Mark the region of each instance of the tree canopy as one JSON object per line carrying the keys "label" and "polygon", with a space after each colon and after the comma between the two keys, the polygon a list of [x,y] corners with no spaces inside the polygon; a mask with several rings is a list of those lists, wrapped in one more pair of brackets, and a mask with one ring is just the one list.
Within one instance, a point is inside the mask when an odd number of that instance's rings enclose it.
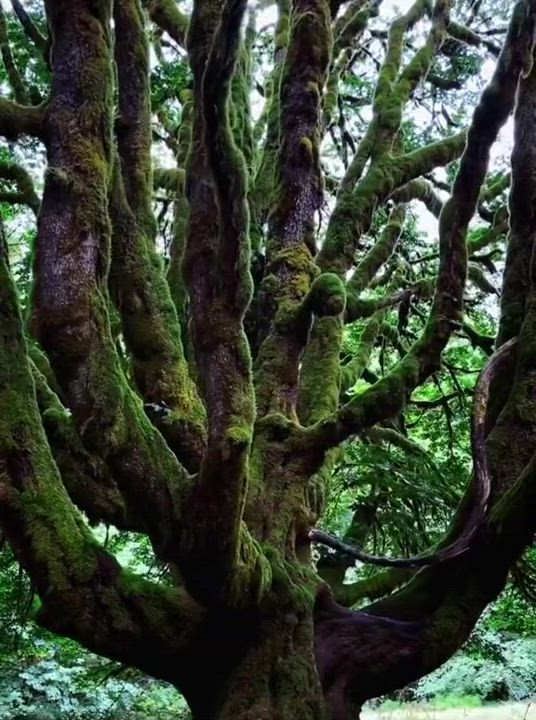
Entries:
{"label": "tree canopy", "polygon": [[[382,0],[282,0],[249,5],[245,0],[195,0],[191,9],[172,0],[16,0],[0,7],[0,137],[0,198],[3,228],[0,250],[0,526],[39,597],[37,622],[101,655],[172,683],[184,695],[196,720],[352,720],[364,701],[398,688],[440,666],[464,643],[484,609],[498,595],[534,537],[536,407],[534,397],[536,300],[531,262],[535,235],[535,2],[417,0],[398,11]],[[125,569],[92,529],[100,523],[147,539],[166,576],[152,579]],[[489,153],[513,113],[514,137],[511,161]],[[353,558],[390,568],[344,582]],[[335,510],[341,496],[346,515]]]}

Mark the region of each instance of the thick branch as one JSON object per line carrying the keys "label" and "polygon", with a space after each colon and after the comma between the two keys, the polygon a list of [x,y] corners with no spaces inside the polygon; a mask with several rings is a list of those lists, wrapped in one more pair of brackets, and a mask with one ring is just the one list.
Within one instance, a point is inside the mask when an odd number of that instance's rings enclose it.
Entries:
{"label": "thick branch", "polygon": [[393,558],[371,555],[356,547],[351,546],[324,532],[314,529],[310,531],[309,536],[311,540],[327,546],[364,563],[388,567],[415,568],[447,561],[467,552],[474,537],[481,527],[484,520],[491,489],[491,479],[485,447],[485,433],[486,415],[489,399],[491,382],[495,375],[499,373],[501,365],[512,355],[516,340],[511,340],[501,347],[488,361],[480,377],[475,390],[472,429],[472,449],[474,461],[474,471],[476,479],[471,512],[467,515],[465,524],[460,533],[452,542],[434,551],[409,558]]}
{"label": "thick branch", "polygon": [[[108,212],[108,189],[112,142],[110,4],[108,0],[47,3],[47,14],[54,40],[54,68],[51,100],[46,112],[48,165],[38,229],[35,265],[33,324],[36,337],[40,338],[84,445],[106,462],[132,514],[144,518],[145,528],[162,558],[169,559],[169,553],[176,552],[177,512],[180,481],[187,482],[185,472],[144,413],[142,405],[125,378],[111,333],[108,309],[107,278],[110,231]],[[85,112],[79,111],[81,101]]]}
{"label": "thick branch", "polygon": [[391,212],[387,222],[381,233],[380,237],[360,262],[346,285],[347,293],[347,314],[352,317],[351,305],[353,298],[357,299],[362,291],[366,289],[372,279],[389,258],[395,250],[403,229],[405,218],[405,207],[397,206]]}
{"label": "thick branch", "polygon": [[536,110],[536,73],[532,72],[529,77],[521,81],[515,116],[514,147],[511,159],[512,168],[511,187],[509,201],[510,219],[506,263],[501,292],[501,315],[497,342],[501,343],[518,334],[523,321],[528,292],[531,285],[534,259],[534,249],[536,238],[536,207],[536,187],[534,181],[534,168],[536,164],[536,148],[534,144],[536,136],[533,117]]}
{"label": "thick branch", "polygon": [[358,347],[354,352],[351,360],[341,368],[340,393],[342,397],[359,379],[367,366],[377,339],[380,334],[382,323],[385,313],[380,310],[372,315],[371,319],[366,324],[360,336]]}
{"label": "thick branch", "polygon": [[485,90],[474,114],[452,195],[443,208],[440,219],[440,267],[433,304],[424,334],[414,345],[406,357],[383,379],[342,408],[336,415],[318,425],[316,432],[311,429],[311,439],[315,448],[325,437],[326,447],[330,447],[357,432],[399,412],[412,390],[438,368],[441,354],[454,327],[461,322],[462,303],[466,272],[467,256],[465,239],[468,224],[476,208],[480,190],[487,168],[490,148],[513,106],[518,79],[532,53],[531,27],[524,24],[524,13],[520,17],[514,13],[514,20],[491,82]]}
{"label": "thick branch", "polygon": [[448,33],[450,36],[463,43],[474,47],[485,46],[490,53],[497,57],[502,49],[499,46],[487,38],[483,37],[468,27],[450,20],[448,27]]}
{"label": "thick branch", "polygon": [[4,98],[0,98],[0,134],[9,140],[15,140],[24,135],[42,138],[43,134],[44,109],[41,107],[33,107],[20,105]]}
{"label": "thick branch", "polygon": [[336,60],[340,53],[347,48],[355,47],[365,30],[370,19],[378,15],[381,1],[375,0],[371,1],[367,0],[353,0],[348,5],[344,12],[336,21],[334,28],[334,39],[333,56]]}
{"label": "thick branch", "polygon": [[350,607],[366,599],[372,601],[388,595],[406,583],[412,578],[416,571],[409,568],[392,568],[384,571],[378,572],[371,576],[353,583],[342,584],[333,589],[336,602],[345,607]]}
{"label": "thick branch", "polygon": [[147,5],[150,18],[159,28],[165,32],[181,47],[185,47],[189,20],[188,16],[180,11],[175,0],[147,0],[145,4]]}
{"label": "thick branch", "polygon": [[413,152],[398,156],[386,156],[371,167],[353,192],[339,192],[336,206],[332,214],[323,247],[316,259],[322,270],[344,274],[353,266],[357,243],[364,233],[369,229],[374,209],[396,190],[413,180],[428,173],[436,167],[447,165],[462,154],[467,138],[466,130],[454,135],[444,138]]}
{"label": "thick branch", "polygon": [[435,0],[432,16],[432,25],[426,42],[398,75],[402,58],[404,35],[422,16],[430,8],[427,0],[417,0],[407,13],[392,24],[389,32],[388,47],[385,59],[379,74],[373,106],[373,111],[378,123],[378,131],[372,157],[377,158],[391,150],[394,138],[400,127],[404,107],[418,85],[426,76],[433,62],[435,55],[441,47],[449,20],[450,8],[450,0]]}
{"label": "thick branch", "polygon": [[397,203],[405,203],[414,200],[418,200],[422,202],[432,215],[438,218],[441,212],[443,206],[443,202],[435,192],[431,183],[422,178],[418,178],[409,182],[401,187],[392,194],[392,200]]}
{"label": "thick branch", "polygon": [[[322,126],[322,93],[326,81],[332,41],[329,6],[325,0],[294,0],[290,22],[291,33],[283,70],[280,97],[280,146],[277,158],[278,192],[270,216],[265,277],[260,290],[260,336],[263,341],[256,360],[255,372],[257,406],[260,416],[275,411],[294,418],[296,410],[300,356],[306,342],[311,316],[305,300],[316,271],[313,260],[314,246],[315,213],[321,208],[323,200],[323,186],[319,155]],[[326,301],[331,292],[337,300],[344,303],[339,282],[333,288],[328,279],[323,285]],[[336,310],[322,309],[317,305],[314,309],[317,314],[336,314]],[[311,293],[316,298],[324,294],[312,288]],[[319,278],[315,289],[320,290]]]}
{"label": "thick branch", "polygon": [[[193,110],[193,96],[190,90],[185,90],[181,95],[182,105],[181,121],[178,132],[176,147],[176,161],[179,169],[177,178],[178,184],[175,191],[173,233],[170,248],[170,257],[166,277],[181,326],[184,346],[189,341],[188,322],[186,307],[186,289],[182,269],[182,263],[187,236],[189,208],[189,204],[186,195],[186,172],[182,168],[186,167],[192,136]],[[155,171],[155,181],[158,181],[158,171]]]}
{"label": "thick branch", "polygon": [[151,208],[152,192],[150,91],[149,84],[149,53],[141,8],[136,0],[119,0],[113,5],[116,31],[115,53],[119,86],[118,94],[121,119],[117,133],[120,164],[115,160],[111,192],[111,209],[113,232],[110,284],[114,298],[121,315],[125,342],[132,356],[134,377],[138,388],[146,403],[156,405],[164,403],[170,410],[157,424],[181,462],[192,472],[198,470],[206,439],[205,412],[190,374],[183,350],[180,325],[154,244],[156,225]]}
{"label": "thick branch", "polygon": [[60,401],[57,395],[50,389],[44,376],[32,361],[30,367],[36,390],[36,396],[42,422],[52,454],[60,472],[62,481],[73,503],[86,514],[90,522],[96,524],[100,522],[112,524],[121,529],[139,531],[143,529],[143,522],[128,517],[124,501],[105,464],[96,454],[90,454],[83,446],[70,414]]}
{"label": "thick branch", "polygon": [[[179,592],[153,586],[141,579],[123,573],[117,561],[98,545],[67,496],[51,454],[41,425],[14,286],[7,265],[7,250],[3,238],[0,244],[0,305],[2,309],[2,326],[0,334],[0,400],[3,410],[0,422],[0,524],[42,600],[37,622],[54,632],[72,637],[94,652],[139,668],[158,677],[164,677],[166,665],[170,670],[168,680],[174,679],[178,668],[184,667],[183,680],[188,674],[184,652],[191,658],[191,640],[202,614],[192,601]],[[172,623],[175,630],[172,641],[167,629]],[[147,652],[148,647],[156,648],[155,652]]]}
{"label": "thick branch", "polygon": [[[187,178],[191,211],[185,261],[192,309],[192,333],[197,363],[209,420],[208,444],[197,481],[188,502],[188,519],[182,530],[184,555],[181,567],[191,591],[208,603],[244,604],[261,597],[271,576],[264,574],[266,561],[242,524],[243,499],[247,489],[247,459],[253,431],[254,409],[251,362],[242,320],[251,296],[245,160],[233,141],[228,106],[232,77],[240,43],[240,27],[246,4],[243,0],[228,0],[221,10],[210,0],[197,0],[190,28],[192,63],[194,74],[194,146]],[[199,204],[208,200],[215,213],[218,225],[207,227],[207,206]],[[211,179],[210,184],[201,181],[198,172]],[[207,199],[207,185],[211,191]]]}

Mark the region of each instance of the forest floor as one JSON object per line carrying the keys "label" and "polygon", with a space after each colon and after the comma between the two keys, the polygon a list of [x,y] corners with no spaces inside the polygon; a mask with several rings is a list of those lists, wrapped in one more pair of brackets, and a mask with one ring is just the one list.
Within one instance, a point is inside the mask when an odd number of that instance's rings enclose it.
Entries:
{"label": "forest floor", "polygon": [[457,708],[441,710],[416,704],[412,704],[392,710],[380,709],[362,711],[361,720],[536,720],[536,698],[532,702],[528,701],[516,703],[504,703],[466,708]]}

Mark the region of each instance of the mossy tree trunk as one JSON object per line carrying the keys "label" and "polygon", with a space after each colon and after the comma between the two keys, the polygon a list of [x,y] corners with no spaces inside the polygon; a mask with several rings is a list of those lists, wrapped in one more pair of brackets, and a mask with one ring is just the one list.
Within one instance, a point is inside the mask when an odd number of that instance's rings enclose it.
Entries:
{"label": "mossy tree trunk", "polygon": [[[26,133],[44,142],[48,161],[39,216],[29,328],[26,338],[3,237],[0,254],[0,523],[40,596],[39,623],[97,652],[172,683],[186,696],[196,720],[352,720],[364,702],[432,671],[460,647],[534,533],[534,442],[536,438],[534,331],[536,308],[530,262],[534,246],[533,207],[526,207],[527,186],[533,195],[535,73],[531,73],[536,9],[533,1],[518,2],[494,75],[478,104],[469,129],[408,153],[400,148],[402,110],[428,72],[448,33],[465,30],[450,22],[450,2],[417,2],[391,26],[373,103],[373,118],[342,180],[321,249],[317,247],[316,216],[325,203],[320,147],[350,48],[358,43],[379,3],[352,2],[339,18],[337,3],[309,0],[278,3],[274,66],[266,87],[265,132],[252,130],[248,106],[253,23],[241,38],[245,0],[196,0],[190,19],[170,0],[75,0],[46,1],[50,43],[31,30],[38,53],[50,45],[51,95],[41,106],[20,105],[27,97],[3,28],[0,45],[12,79],[14,100],[0,99],[0,133],[12,140]],[[412,391],[436,371],[452,331],[461,326],[467,267],[466,230],[479,202],[491,146],[516,101],[517,144],[512,166],[511,227],[500,339],[516,338],[499,370],[511,389],[509,398],[492,388],[495,425],[476,451],[489,457],[493,487],[487,515],[465,536],[479,491],[479,464],[445,541],[470,536],[465,552],[425,568],[388,571],[366,587],[342,588],[335,572],[332,590],[311,562],[310,533],[324,508],[327,484],[344,442],[400,414]],[[406,286],[398,273],[389,280],[389,294],[376,301],[363,294],[401,242],[407,201],[420,198],[439,216],[439,265],[426,329],[393,369],[357,397],[346,394],[365,371],[388,307],[433,293],[431,287]],[[172,172],[153,172],[148,19],[188,52],[194,87],[180,96],[183,112],[179,131],[167,139],[181,165]],[[176,587],[160,586],[128,573],[93,537],[80,511],[93,523],[104,522],[149,536],[157,558],[170,566]],[[166,276],[155,245],[156,225],[151,202],[153,186],[166,188],[175,203],[174,237]],[[450,199],[443,205],[422,176],[462,156]],[[360,238],[369,231],[375,209],[391,197],[397,203],[375,245],[358,257]],[[340,364],[344,326],[362,316],[368,319],[352,363]],[[30,177],[19,169],[4,168],[3,173],[19,185],[12,202],[39,205]],[[421,48],[403,65],[405,34],[429,15],[430,33]],[[403,588],[356,613],[336,602],[383,595]]]}

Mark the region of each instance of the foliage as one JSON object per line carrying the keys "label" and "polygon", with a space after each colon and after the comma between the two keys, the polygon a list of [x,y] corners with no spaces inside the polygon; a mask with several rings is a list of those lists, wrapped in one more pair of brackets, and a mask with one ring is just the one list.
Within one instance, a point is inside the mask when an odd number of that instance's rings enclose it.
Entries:
{"label": "foliage", "polygon": [[505,700],[521,700],[534,695],[536,688],[536,639],[509,639],[504,636],[488,633],[478,639],[479,648],[475,647],[476,639],[472,640],[467,648],[452,658],[440,668],[419,682],[414,691],[416,699],[420,700],[434,697],[463,696],[478,696],[483,702]]}
{"label": "foliage", "polygon": [[[173,688],[135,673],[117,672],[117,668],[73,646],[71,653],[65,645],[60,645],[50,636],[46,639],[34,636],[31,641],[33,653],[24,657],[20,652],[4,656],[0,662],[0,720],[59,720],[65,718],[76,720],[114,720],[119,716],[126,720],[189,720],[189,715],[184,702]],[[29,642],[32,631],[26,628],[24,634]]]}
{"label": "foliage", "polygon": [[[268,3],[156,0],[31,0],[0,8],[0,525],[9,546],[0,553],[1,718],[162,718],[183,713],[173,686],[185,694],[196,719],[350,718],[368,697],[415,679],[452,656],[511,573],[512,592],[500,601],[460,655],[416,687],[420,696],[475,693],[480,697],[520,696],[534,685],[532,663],[498,643],[497,632],[520,632],[531,644],[533,625],[522,616],[534,585],[532,564],[519,559],[534,536],[530,452],[536,437],[532,352],[536,310],[530,304],[527,231],[532,209],[524,206],[534,175],[526,172],[536,135],[531,123],[535,6],[524,0],[510,13],[506,3],[417,0],[401,10],[386,2],[297,0]],[[393,573],[372,597],[377,573],[331,552],[311,562],[311,542],[320,523],[373,553],[406,556],[446,544],[451,564]],[[516,143],[511,165],[501,157],[487,176],[490,145],[515,109]],[[519,339],[494,354],[495,336]],[[497,297],[498,270],[504,270],[504,297]],[[509,250],[506,254],[507,202],[511,211]],[[167,679],[168,687],[139,673]],[[488,475],[494,488],[487,503]]]}

